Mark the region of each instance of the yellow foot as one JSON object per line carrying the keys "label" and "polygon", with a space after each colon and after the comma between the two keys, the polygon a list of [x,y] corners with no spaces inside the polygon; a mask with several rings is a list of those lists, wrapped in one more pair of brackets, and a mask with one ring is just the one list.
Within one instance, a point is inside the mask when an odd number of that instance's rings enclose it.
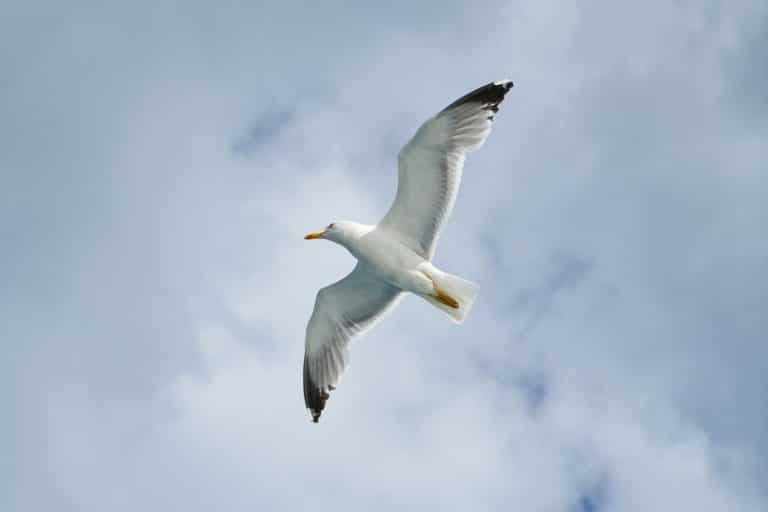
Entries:
{"label": "yellow foot", "polygon": [[435,293],[431,296],[439,302],[454,309],[458,309],[460,306],[458,301],[438,288],[435,288]]}

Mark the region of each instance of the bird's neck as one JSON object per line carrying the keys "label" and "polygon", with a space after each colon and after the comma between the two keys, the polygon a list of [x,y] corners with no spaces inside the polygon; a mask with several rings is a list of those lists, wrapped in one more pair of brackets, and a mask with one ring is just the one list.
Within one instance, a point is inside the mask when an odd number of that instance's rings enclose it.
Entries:
{"label": "bird's neck", "polygon": [[360,224],[355,224],[350,226],[343,232],[342,236],[335,240],[339,245],[341,245],[354,255],[357,255],[356,250],[361,239],[375,228],[375,226],[371,226]]}

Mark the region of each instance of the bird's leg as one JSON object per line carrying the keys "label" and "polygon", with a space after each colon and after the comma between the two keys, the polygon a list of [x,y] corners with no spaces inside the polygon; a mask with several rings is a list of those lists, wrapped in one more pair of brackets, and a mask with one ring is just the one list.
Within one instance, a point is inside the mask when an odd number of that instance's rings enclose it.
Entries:
{"label": "bird's leg", "polygon": [[431,296],[441,303],[457,310],[460,306],[458,301],[438,288],[435,288],[435,294]]}
{"label": "bird's leg", "polygon": [[432,277],[425,273],[432,283],[434,292],[431,295],[432,298],[445,305],[454,309],[458,309],[460,306],[459,302],[454,298],[442,290],[437,284]]}

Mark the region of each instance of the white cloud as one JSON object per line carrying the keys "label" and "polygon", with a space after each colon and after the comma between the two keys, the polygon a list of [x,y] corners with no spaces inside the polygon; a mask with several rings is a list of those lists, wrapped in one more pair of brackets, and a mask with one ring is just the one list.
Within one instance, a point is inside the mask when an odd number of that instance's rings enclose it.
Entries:
{"label": "white cloud", "polygon": [[[291,29],[266,21],[261,12],[224,8],[215,16],[193,5],[187,20],[160,10],[145,39],[128,38],[145,13],[111,13],[124,21],[112,30],[94,28],[108,13],[88,11],[28,52],[33,64],[13,60],[12,100],[1,105],[20,126],[0,128],[14,149],[0,158],[6,168],[28,170],[9,178],[11,251],[3,255],[14,275],[1,312],[9,319],[8,338],[20,340],[7,368],[17,423],[7,427],[16,449],[9,509],[40,510],[55,504],[75,510],[314,508],[512,509],[592,512],[648,510],[755,511],[765,508],[765,434],[763,316],[766,242],[758,236],[768,214],[763,175],[765,124],[743,124],[730,96],[740,88],[725,64],[746,56],[767,12],[759,3],[620,6],[601,1],[575,7],[552,1],[468,9],[452,5],[433,27],[425,10],[407,23],[376,24],[382,14],[352,10],[338,35],[322,28],[334,24],[334,11],[301,13]],[[318,426],[310,425],[301,400],[300,371],[304,327],[317,289],[349,271],[353,260],[330,244],[303,242],[302,235],[341,217],[375,222],[394,193],[394,154],[422,120],[469,88],[506,75],[516,81],[486,147],[469,158],[462,193],[436,257],[440,266],[482,283],[481,298],[468,322],[458,329],[416,298],[406,299],[391,317],[352,349],[352,365]],[[272,133],[250,115],[288,112]],[[253,126],[247,152],[231,150]],[[287,4],[272,11],[276,19],[296,15]]]}

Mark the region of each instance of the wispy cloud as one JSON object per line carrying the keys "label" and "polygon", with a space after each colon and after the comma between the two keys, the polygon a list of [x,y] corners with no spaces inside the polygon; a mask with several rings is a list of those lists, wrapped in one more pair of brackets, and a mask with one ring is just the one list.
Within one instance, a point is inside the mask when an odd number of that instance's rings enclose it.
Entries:
{"label": "wispy cloud", "polygon": [[275,139],[288,124],[290,124],[294,117],[294,111],[289,109],[279,109],[273,106],[269,108],[257,117],[249,127],[246,134],[237,140],[233,146],[233,152],[237,155],[242,155],[247,156],[251,154]]}
{"label": "wispy cloud", "polygon": [[[0,54],[7,70],[0,95],[2,193],[0,335],[11,344],[0,364],[9,421],[0,426],[7,461],[0,468],[0,505],[9,510],[313,509],[507,509],[586,512],[655,510],[754,511],[766,509],[765,346],[766,242],[759,234],[768,216],[764,169],[768,124],[760,117],[766,8],[761,2],[619,6],[599,0],[578,6],[554,2],[415,6],[406,20],[394,9],[286,4],[254,7],[189,5],[184,15],[158,4],[149,18],[141,5],[63,11],[49,21],[20,5],[0,22],[0,48],[21,49]],[[376,222],[395,192],[396,148],[430,115],[467,89],[507,74],[517,81],[486,147],[469,157],[459,201],[438,250],[439,265],[482,283],[480,299],[468,322],[458,329],[413,297],[353,348],[352,364],[320,426],[309,425],[300,396],[300,366],[304,327],[317,289],[349,271],[353,260],[329,244],[304,245],[300,235],[341,217]]]}

